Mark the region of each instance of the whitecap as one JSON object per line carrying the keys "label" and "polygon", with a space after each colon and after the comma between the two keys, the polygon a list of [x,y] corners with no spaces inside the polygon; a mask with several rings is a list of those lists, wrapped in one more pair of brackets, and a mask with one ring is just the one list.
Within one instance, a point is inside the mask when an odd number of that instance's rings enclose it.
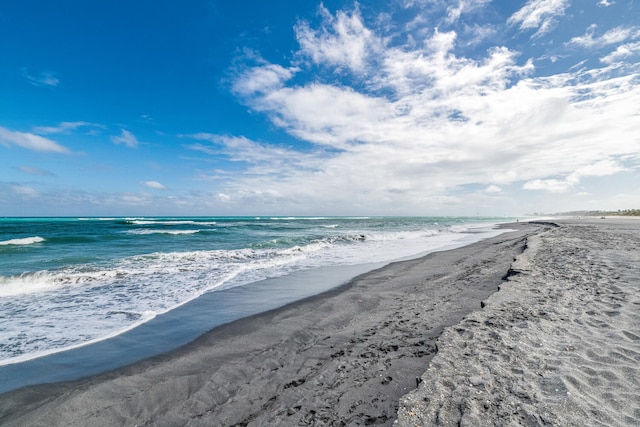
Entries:
{"label": "whitecap", "polygon": [[47,239],[37,236],[34,237],[22,238],[9,240],[0,242],[0,246],[9,245],[27,245],[44,242]]}
{"label": "whitecap", "polygon": [[138,230],[131,230],[127,231],[127,234],[143,235],[158,234],[183,235],[196,234],[202,230],[173,230],[151,229],[140,229]]}

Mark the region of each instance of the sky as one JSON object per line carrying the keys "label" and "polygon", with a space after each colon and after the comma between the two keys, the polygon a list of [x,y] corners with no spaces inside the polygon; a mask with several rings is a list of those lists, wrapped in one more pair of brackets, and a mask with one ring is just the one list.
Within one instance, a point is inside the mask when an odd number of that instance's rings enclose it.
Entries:
{"label": "sky", "polygon": [[0,216],[285,215],[416,215],[510,216],[538,212],[640,208],[640,1],[636,0],[419,0],[324,1],[274,0],[150,0],[93,2],[80,0],[5,0],[0,3]]}

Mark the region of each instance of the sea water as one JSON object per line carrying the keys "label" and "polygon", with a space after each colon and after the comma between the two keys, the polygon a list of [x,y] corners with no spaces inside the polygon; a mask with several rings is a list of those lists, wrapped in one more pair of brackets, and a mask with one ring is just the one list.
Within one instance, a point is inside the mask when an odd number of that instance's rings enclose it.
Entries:
{"label": "sea water", "polygon": [[[234,312],[225,321],[278,305],[283,293],[303,297],[326,289],[313,287],[314,281],[295,279],[299,273],[321,271],[326,275],[327,267],[347,268],[341,278],[399,259],[417,256],[461,241],[473,234],[473,241],[495,233],[491,227],[507,218],[479,218],[427,217],[415,218],[380,217],[225,217],[154,218],[0,218],[0,366],[14,364],[108,339],[141,327],[159,316],[167,316],[196,298],[207,302],[207,315],[216,316],[216,310]],[[288,290],[278,293],[272,282],[277,279],[287,280]],[[189,315],[189,310],[182,309],[181,319]],[[216,301],[224,299],[224,305],[216,307]],[[349,270],[348,266],[366,266]]]}

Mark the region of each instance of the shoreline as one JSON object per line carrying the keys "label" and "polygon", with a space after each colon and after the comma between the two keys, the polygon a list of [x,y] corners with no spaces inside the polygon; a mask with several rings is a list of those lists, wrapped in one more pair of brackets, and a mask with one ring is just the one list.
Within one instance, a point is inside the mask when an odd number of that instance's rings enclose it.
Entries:
{"label": "shoreline", "polygon": [[544,226],[521,223],[508,225],[513,231],[449,251],[436,252],[414,260],[396,262],[358,277],[346,284],[321,294],[218,327],[180,349],[104,374],[73,382],[32,386],[4,394],[0,406],[0,421],[5,425],[97,425],[114,424],[219,425],[275,423],[292,424],[300,423],[357,422],[388,424],[395,418],[399,398],[413,389],[436,351],[435,341],[445,328],[460,321],[465,315],[480,307],[480,302],[496,291],[515,257],[524,246],[526,238]]}
{"label": "shoreline", "polygon": [[68,348],[53,350],[45,354],[33,355],[22,360],[0,362],[0,394],[31,385],[72,381],[114,370],[176,349],[191,342],[207,332],[226,323],[281,307],[340,286],[358,276],[394,262],[421,258],[431,252],[449,250],[501,234],[500,224],[495,224],[493,229],[485,229],[466,232],[449,244],[420,253],[391,261],[373,262],[365,264],[326,266],[293,272],[287,275],[264,279],[236,287],[232,287],[213,292],[207,292],[173,309],[157,315],[135,327]]}

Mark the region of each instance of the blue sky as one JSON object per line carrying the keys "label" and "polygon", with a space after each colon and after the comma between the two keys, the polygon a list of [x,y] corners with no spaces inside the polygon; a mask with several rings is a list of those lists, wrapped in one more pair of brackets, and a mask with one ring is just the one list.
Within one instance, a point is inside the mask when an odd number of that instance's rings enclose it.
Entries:
{"label": "blue sky", "polygon": [[0,2],[0,216],[99,215],[513,215],[581,209],[640,208],[640,6],[636,0],[507,0],[263,1],[111,1],[107,2],[12,0]]}

